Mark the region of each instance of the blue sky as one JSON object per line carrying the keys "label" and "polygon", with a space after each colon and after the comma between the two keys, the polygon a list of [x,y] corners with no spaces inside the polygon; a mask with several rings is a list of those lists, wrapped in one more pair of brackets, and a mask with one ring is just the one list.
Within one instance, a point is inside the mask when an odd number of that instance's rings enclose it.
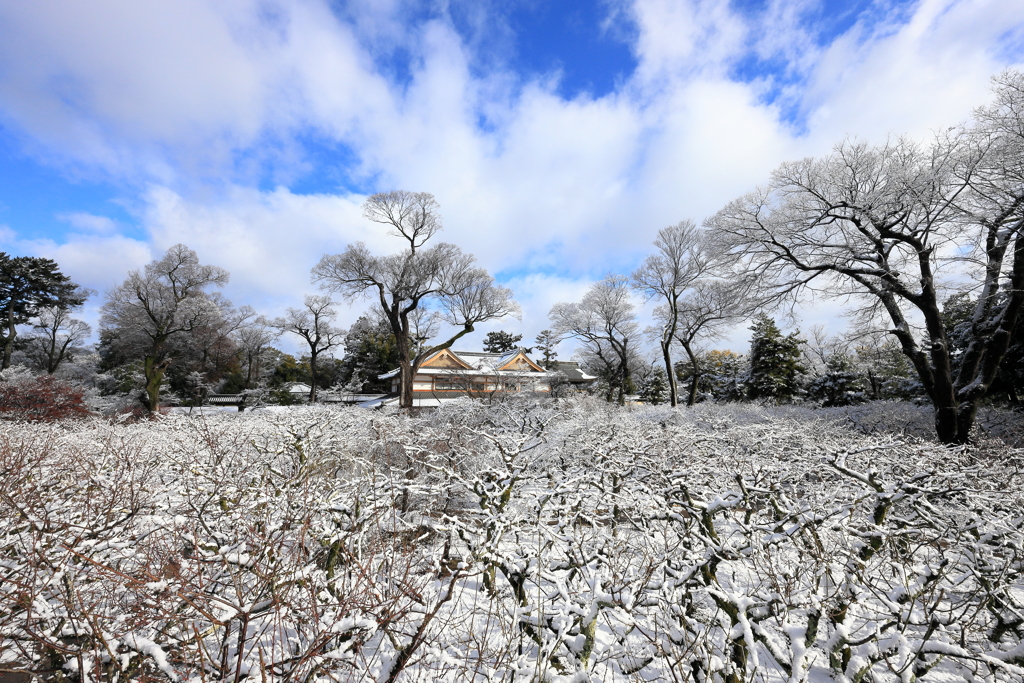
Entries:
{"label": "blue sky", "polygon": [[[101,292],[180,241],[233,274],[228,297],[274,315],[312,291],[308,271],[319,258],[359,239],[382,253],[398,246],[361,219],[359,207],[367,193],[396,188],[433,192],[444,211],[444,239],[460,245],[517,292],[525,317],[493,326],[536,335],[553,303],[578,298],[590,283],[610,271],[629,272],[647,252],[658,229],[687,217],[699,221],[761,181],[782,161],[822,153],[849,134],[876,141],[894,133],[919,136],[966,119],[988,96],[988,78],[1024,61],[1024,4],[1017,0],[855,1],[823,0],[611,0],[594,2],[485,0],[328,2],[323,0],[0,1],[0,250],[53,257],[73,279]],[[366,306],[354,305],[341,318],[353,321]],[[94,324],[102,295],[84,313]],[[835,313],[817,309],[804,326]]]}

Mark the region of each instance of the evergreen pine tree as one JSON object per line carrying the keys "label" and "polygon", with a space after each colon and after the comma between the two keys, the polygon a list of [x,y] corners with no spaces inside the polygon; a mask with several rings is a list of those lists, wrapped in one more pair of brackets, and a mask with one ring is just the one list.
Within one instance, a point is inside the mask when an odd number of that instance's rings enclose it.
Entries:
{"label": "evergreen pine tree", "polygon": [[656,367],[645,377],[639,383],[639,387],[638,394],[641,401],[655,405],[661,404],[666,401],[667,385],[666,374],[663,368]]}
{"label": "evergreen pine tree", "polygon": [[345,342],[346,353],[340,364],[339,370],[339,382],[349,390],[359,393],[386,392],[390,390],[391,380],[380,380],[379,376],[397,367],[399,362],[398,345],[387,321],[365,315],[360,317],[350,329]]}
{"label": "evergreen pine tree", "polygon": [[754,333],[751,341],[750,370],[747,389],[748,399],[769,399],[777,401],[784,401],[793,398],[799,391],[801,377],[806,371],[800,360],[801,356],[800,345],[804,341],[799,338],[797,331],[784,336],[772,318],[762,314],[755,319],[754,323],[750,328]]}
{"label": "evergreen pine tree", "polygon": [[[483,347],[484,351],[490,353],[505,353],[513,350],[517,348],[519,343],[522,339],[522,335],[515,335],[500,330],[487,333],[484,340]],[[525,351],[529,352],[530,348]]]}
{"label": "evergreen pine tree", "polygon": [[52,260],[39,257],[10,257],[6,252],[0,252],[0,352],[0,366],[4,369],[10,367],[19,325],[26,323],[47,307],[65,310],[75,308],[83,304],[91,292],[78,286],[58,270],[58,265]]}
{"label": "evergreen pine tree", "polygon": [[825,360],[825,373],[815,379],[807,386],[807,397],[811,400],[820,402],[823,407],[844,406],[866,401],[866,384],[863,377],[857,372],[853,362],[848,356],[842,353],[834,353]]}
{"label": "evergreen pine tree", "polygon": [[540,365],[547,370],[555,369],[555,366],[557,354],[555,348],[559,341],[558,336],[551,330],[545,329],[538,334],[535,340],[535,349],[541,354]]}

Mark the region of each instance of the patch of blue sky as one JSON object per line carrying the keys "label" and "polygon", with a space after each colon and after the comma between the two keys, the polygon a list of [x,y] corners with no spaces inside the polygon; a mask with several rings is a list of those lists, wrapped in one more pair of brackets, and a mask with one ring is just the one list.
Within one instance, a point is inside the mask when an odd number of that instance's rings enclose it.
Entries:
{"label": "patch of blue sky", "polygon": [[414,70],[414,55],[407,45],[393,45],[390,49],[373,52],[373,61],[379,73],[386,78],[391,85],[402,91],[406,90],[412,82]]}
{"label": "patch of blue sky", "polygon": [[28,240],[43,239],[62,240],[67,233],[80,231],[69,223],[68,216],[74,214],[89,214],[108,218],[116,224],[119,232],[130,237],[143,238],[144,234],[123,198],[125,194],[124,189],[109,183],[70,176],[51,166],[37,162],[23,153],[17,142],[0,130],[0,223],[15,231],[20,239]]}
{"label": "patch of blue sky", "polygon": [[730,74],[731,79],[746,83],[758,82],[760,86],[760,100],[765,104],[773,105],[778,108],[781,121],[794,129],[799,133],[805,132],[806,126],[805,112],[802,111],[799,98],[793,96],[806,81],[806,75],[795,69],[782,55],[774,55],[764,58],[751,51],[747,53],[733,64]]}
{"label": "patch of blue sky", "polygon": [[919,4],[919,0],[823,0],[806,14],[804,26],[819,46],[824,47],[830,44],[837,38],[846,34],[858,24],[862,30],[861,40],[873,34],[890,32],[908,21]]}
{"label": "patch of blue sky", "polygon": [[[337,17],[353,26],[355,34],[372,59],[378,73],[385,77],[392,86],[403,91],[412,83],[413,76],[419,65],[419,56],[416,50],[416,42],[419,35],[418,30],[429,21],[442,18],[437,6],[429,2],[412,2],[398,3],[391,10],[397,12],[396,16],[386,18],[380,26],[376,23],[389,12],[382,9],[382,17],[374,17],[376,11],[371,2],[367,8],[355,8],[344,2],[331,1],[331,5]],[[394,26],[389,26],[392,19],[401,28],[396,32]]]}
{"label": "patch of blue sky", "polygon": [[340,140],[307,131],[287,140],[265,141],[235,155],[235,167],[239,175],[238,180],[247,181],[262,191],[270,192],[281,186],[287,187],[292,193],[305,195],[318,194],[357,194],[375,191],[375,177],[364,174],[360,157],[353,147]]}
{"label": "patch of blue sky", "polygon": [[634,27],[619,14],[612,15],[609,3],[602,0],[581,0],[577,2],[547,2],[540,0],[520,0],[505,4],[451,3],[450,18],[453,26],[474,56],[471,68],[476,76],[485,76],[496,67],[504,67],[525,81],[539,79],[547,81],[554,75],[556,92],[566,100],[581,96],[599,98],[615,91],[635,70],[637,63],[630,44]]}
{"label": "patch of blue sky", "polygon": [[1003,33],[999,38],[994,47],[996,56],[1000,61],[1011,63],[1024,61],[1024,25],[1020,25]]}
{"label": "patch of blue sky", "polygon": [[597,281],[612,273],[629,273],[636,269],[649,252],[645,250],[648,245],[639,245],[632,249],[624,249],[600,259],[589,258],[585,263],[567,256],[567,247],[562,244],[551,244],[540,250],[533,251],[520,260],[516,266],[499,270],[492,274],[497,282],[502,285],[533,276],[549,276],[568,280],[589,279]]}
{"label": "patch of blue sky", "polygon": [[502,285],[507,285],[511,282],[533,275],[543,275],[564,277],[575,276],[569,269],[552,265],[545,265],[539,266],[531,264],[529,265],[518,265],[513,267],[500,270],[493,273],[494,280]]}
{"label": "patch of blue sky", "polygon": [[370,194],[377,191],[377,176],[367,176],[359,170],[362,166],[359,156],[351,147],[340,142],[321,142],[304,146],[309,167],[309,172],[303,174],[290,184],[289,189],[296,194]]}
{"label": "patch of blue sky", "polygon": [[515,36],[513,65],[519,73],[539,76],[556,72],[560,74],[557,87],[560,96],[569,99],[584,95],[598,98],[613,92],[634,72],[637,62],[628,40],[635,29],[620,13],[610,16],[608,2],[591,0],[582,2],[518,2],[509,10],[508,21]]}
{"label": "patch of blue sky", "polygon": [[[794,41],[806,40],[815,48],[826,48],[839,38],[856,30],[855,38],[860,42],[895,31],[910,20],[919,0],[821,0],[808,3],[798,15],[796,25],[791,27]],[[801,65],[794,62],[791,55],[778,51],[767,54],[752,41],[749,50],[733,63],[729,76],[735,80],[748,83],[759,82],[761,102],[778,107],[781,121],[793,128],[797,134],[806,132],[806,113],[802,108],[799,93],[807,78],[806,69],[808,64]],[[767,0],[732,0],[731,7],[756,27],[759,21],[767,19],[767,13],[772,10]]]}

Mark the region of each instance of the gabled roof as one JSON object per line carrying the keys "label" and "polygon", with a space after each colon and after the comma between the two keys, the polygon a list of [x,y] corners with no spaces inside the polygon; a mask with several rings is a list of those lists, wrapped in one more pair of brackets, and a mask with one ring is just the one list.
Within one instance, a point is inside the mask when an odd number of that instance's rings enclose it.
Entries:
{"label": "gabled roof", "polygon": [[471,365],[459,357],[450,349],[442,349],[425,360],[420,367],[425,368],[429,367],[434,368],[449,368],[474,369]]}
{"label": "gabled roof", "polygon": [[535,372],[544,372],[546,371],[530,359],[526,354],[524,350],[520,348],[508,353],[501,357],[496,364],[497,370],[523,370],[528,368]]}
{"label": "gabled roof", "polygon": [[572,361],[555,361],[553,370],[562,372],[566,375],[570,382],[591,382],[598,379],[596,376],[589,375],[580,368],[578,362]]}
{"label": "gabled roof", "polygon": [[[485,372],[530,372],[545,373],[544,369],[527,356],[524,349],[520,348],[502,354],[485,352],[465,351],[455,351],[451,349],[443,349],[428,357],[420,366],[420,370],[448,370],[457,369],[470,371],[475,370]],[[378,376],[379,379],[390,379],[400,374],[397,368]]]}

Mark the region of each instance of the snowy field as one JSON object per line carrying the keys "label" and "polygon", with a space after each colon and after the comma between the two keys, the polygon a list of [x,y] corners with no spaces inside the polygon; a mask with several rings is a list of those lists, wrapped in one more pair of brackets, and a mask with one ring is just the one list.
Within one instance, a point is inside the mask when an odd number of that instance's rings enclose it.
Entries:
{"label": "snowy field", "polygon": [[172,414],[151,422],[0,423],[0,656],[9,668],[29,666],[49,680],[300,681],[1024,681],[1024,452],[1002,442],[1016,434],[1013,420],[992,421],[978,448],[948,450],[924,438],[930,430],[928,411],[894,405],[844,413],[728,406],[619,409],[588,398],[543,405],[513,402],[488,407],[465,402],[419,418],[355,409],[308,408],[240,413]]}

